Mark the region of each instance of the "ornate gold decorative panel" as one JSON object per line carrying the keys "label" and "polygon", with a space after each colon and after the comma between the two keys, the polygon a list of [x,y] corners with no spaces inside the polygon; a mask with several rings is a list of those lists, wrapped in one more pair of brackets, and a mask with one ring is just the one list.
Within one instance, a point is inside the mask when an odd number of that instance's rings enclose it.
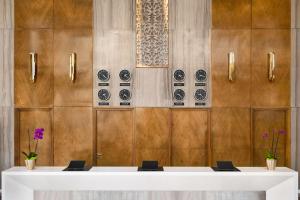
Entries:
{"label": "ornate gold decorative panel", "polygon": [[137,67],[168,67],[169,62],[168,59],[169,55],[168,44],[168,0],[136,0],[136,51],[137,55],[136,59]]}

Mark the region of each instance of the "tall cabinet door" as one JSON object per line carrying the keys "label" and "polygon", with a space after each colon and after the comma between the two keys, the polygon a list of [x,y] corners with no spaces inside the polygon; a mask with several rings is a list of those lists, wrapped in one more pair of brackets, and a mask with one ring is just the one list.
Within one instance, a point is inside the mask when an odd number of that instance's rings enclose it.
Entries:
{"label": "tall cabinet door", "polygon": [[29,143],[32,151],[36,147],[33,139],[33,133],[36,128],[44,128],[44,138],[41,140],[39,140],[37,151],[38,157],[36,164],[40,166],[48,166],[53,165],[53,147],[52,142],[53,144],[52,127],[52,109],[26,109],[22,110],[16,110],[16,121],[15,119],[16,128],[15,132],[16,134],[15,149],[16,165],[24,165],[24,156],[21,152],[29,152]]}
{"label": "tall cabinet door", "polygon": [[219,160],[232,160],[235,165],[240,166],[250,166],[251,162],[251,149],[250,144],[251,140],[250,133],[250,109],[246,108],[212,108],[211,127],[212,153],[213,166]]}
{"label": "tall cabinet door", "polygon": [[[275,131],[284,130],[288,133],[288,125],[287,110],[254,110],[252,115],[253,133],[253,162],[254,166],[265,166],[265,154],[272,144],[272,138],[273,130]],[[279,135],[278,146],[278,159],[277,164],[280,166],[288,166],[288,153],[287,144],[289,144],[288,138],[288,134],[283,135]],[[267,132],[269,135],[267,139],[263,139],[263,134]]]}
{"label": "tall cabinet door", "polygon": [[54,110],[54,165],[67,165],[70,160],[85,160],[88,165],[92,164],[93,155],[92,157],[93,137],[92,112],[92,108],[78,107],[55,107]]}
{"label": "tall cabinet door", "polygon": [[[80,30],[55,30],[54,33],[54,102],[54,106],[92,106],[92,29],[82,29]],[[74,80],[71,79],[70,74],[71,72],[70,57],[72,53],[75,53],[75,61]]]}
{"label": "tall cabinet door", "polygon": [[[290,30],[272,30],[263,29],[259,30],[252,30],[252,81],[251,98],[253,107],[288,107],[290,104],[290,58],[291,54],[290,49]],[[272,51],[275,55],[275,67],[274,74],[275,78],[272,82],[268,78],[270,61],[269,63],[268,58],[268,53]]]}
{"label": "tall cabinet door", "polygon": [[[214,107],[250,107],[250,85],[251,77],[250,60],[251,30],[213,30],[212,35],[212,103]],[[229,55],[230,51],[234,53],[234,65],[235,69],[232,73],[234,80],[230,81],[229,78]]]}
{"label": "tall cabinet door", "polygon": [[[14,83],[15,105],[17,107],[48,107],[53,105],[53,56],[52,52],[53,34],[53,30],[44,30],[15,30],[15,56],[14,58],[15,62]],[[36,53],[36,70],[31,66],[30,57],[30,53]],[[35,81],[33,82],[30,77],[34,75],[35,71]]]}
{"label": "tall cabinet door", "polygon": [[208,111],[204,110],[180,109],[172,109],[172,146],[171,153],[172,151],[171,160],[171,166],[207,166],[208,164],[209,151],[208,120]]}
{"label": "tall cabinet door", "polygon": [[160,165],[170,165],[170,110],[167,108],[136,108],[135,113],[135,164],[140,165],[143,160],[158,160]]}
{"label": "tall cabinet door", "polygon": [[106,166],[129,166],[133,164],[133,110],[97,110],[97,136],[96,134],[97,146],[97,165]]}

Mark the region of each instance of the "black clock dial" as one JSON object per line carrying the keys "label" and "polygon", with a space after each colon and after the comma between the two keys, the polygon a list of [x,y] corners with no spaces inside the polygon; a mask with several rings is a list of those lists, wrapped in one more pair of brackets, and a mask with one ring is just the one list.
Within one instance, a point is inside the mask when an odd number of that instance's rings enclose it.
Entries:
{"label": "black clock dial", "polygon": [[130,100],[131,98],[131,92],[127,89],[123,89],[119,92],[119,96],[121,100],[126,101]]}
{"label": "black clock dial", "polygon": [[195,93],[195,99],[199,101],[202,101],[206,99],[207,94],[206,90],[202,89],[197,89]]}
{"label": "black clock dial", "polygon": [[121,70],[119,74],[120,79],[123,81],[129,81],[131,78],[131,74],[129,70]]}
{"label": "black clock dial", "polygon": [[99,80],[105,82],[109,80],[110,79],[110,75],[108,71],[103,69],[97,72],[99,73],[97,75]]}
{"label": "black clock dial", "polygon": [[207,77],[207,74],[205,70],[199,69],[201,70],[197,70],[195,76],[196,81],[201,82],[205,81]]}
{"label": "black clock dial", "polygon": [[101,89],[100,91],[99,89],[98,95],[99,99],[103,101],[106,101],[110,99],[110,94],[108,90],[106,89]]}
{"label": "black clock dial", "polygon": [[183,70],[176,70],[174,73],[174,78],[175,80],[180,82],[184,81],[185,77],[185,74]]}
{"label": "black clock dial", "polygon": [[185,92],[181,89],[176,89],[174,92],[174,99],[180,101],[182,101],[183,100],[185,96]]}

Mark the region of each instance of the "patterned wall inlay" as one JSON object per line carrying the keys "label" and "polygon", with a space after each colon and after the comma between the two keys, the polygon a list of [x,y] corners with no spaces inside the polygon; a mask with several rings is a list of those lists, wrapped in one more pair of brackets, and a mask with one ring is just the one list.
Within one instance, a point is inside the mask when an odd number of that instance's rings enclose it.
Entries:
{"label": "patterned wall inlay", "polygon": [[168,0],[137,0],[136,3],[136,50],[137,56],[136,61],[137,67],[168,67]]}

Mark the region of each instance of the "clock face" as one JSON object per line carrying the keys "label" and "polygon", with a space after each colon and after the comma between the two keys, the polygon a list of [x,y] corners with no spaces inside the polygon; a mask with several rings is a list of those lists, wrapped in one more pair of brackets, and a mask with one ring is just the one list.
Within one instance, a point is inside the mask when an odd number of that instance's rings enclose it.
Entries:
{"label": "clock face", "polygon": [[108,90],[106,89],[101,89],[100,91],[99,89],[98,95],[99,99],[103,101],[106,101],[110,99],[110,94]]}
{"label": "clock face", "polygon": [[109,80],[110,79],[110,75],[108,71],[103,69],[97,72],[99,73],[97,75],[99,80],[103,82],[105,82]]}
{"label": "clock face", "polygon": [[119,92],[119,96],[121,100],[126,101],[130,100],[131,98],[131,92],[127,89],[123,89]]}
{"label": "clock face", "polygon": [[176,89],[174,92],[174,99],[178,101],[182,101],[183,100],[185,96],[185,92],[181,89]]}
{"label": "clock face", "polygon": [[196,100],[201,101],[205,100],[207,96],[207,94],[206,90],[202,89],[197,89],[195,93],[195,96],[194,96]]}
{"label": "clock face", "polygon": [[205,70],[199,69],[201,70],[197,70],[195,76],[196,81],[201,82],[205,81],[207,78],[207,74]]}
{"label": "clock face", "polygon": [[174,73],[174,78],[175,80],[180,82],[184,81],[185,77],[185,74],[183,70],[176,70]]}
{"label": "clock face", "polygon": [[119,74],[119,76],[122,81],[126,81],[126,82],[130,80],[131,78],[131,74],[129,70],[121,70]]}

